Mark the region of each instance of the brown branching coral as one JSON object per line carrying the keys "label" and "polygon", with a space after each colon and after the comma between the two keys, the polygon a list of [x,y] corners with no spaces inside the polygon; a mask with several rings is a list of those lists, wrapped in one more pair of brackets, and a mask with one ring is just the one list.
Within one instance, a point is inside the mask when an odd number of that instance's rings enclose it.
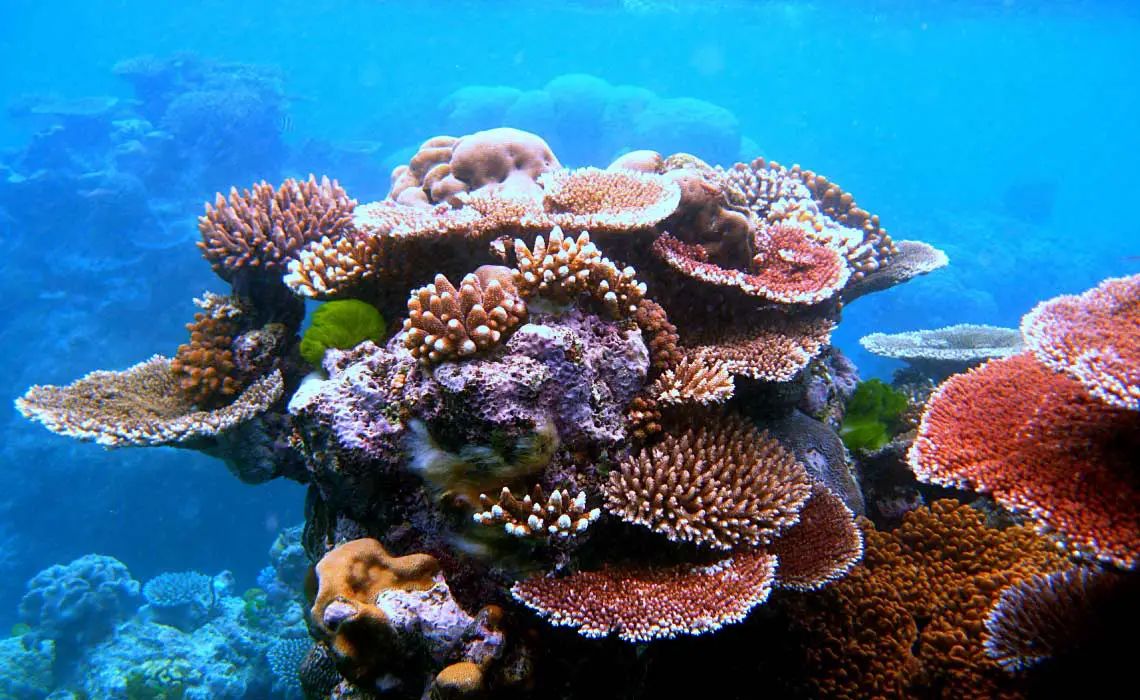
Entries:
{"label": "brown branching coral", "polygon": [[776,582],[778,587],[798,590],[814,590],[843,577],[863,556],[863,538],[853,513],[840,498],[824,486],[815,483],[811,496],[799,513],[799,520],[767,547],[766,551],[777,556],[779,561]]}
{"label": "brown branching coral", "polygon": [[219,192],[214,205],[206,205],[206,214],[199,218],[199,228],[202,238],[198,245],[213,268],[223,279],[230,280],[240,271],[262,272],[271,276],[283,273],[290,258],[306,245],[326,237],[335,240],[350,228],[353,211],[356,204],[336,182],[323,178],[319,183],[311,174],[307,181],[285,180],[277,189],[265,182],[256,183],[251,190],[232,189],[228,200]]}
{"label": "brown branching coral", "polygon": [[530,494],[520,500],[515,498],[508,487],[503,488],[496,501],[481,493],[479,499],[482,510],[473,514],[473,519],[477,524],[503,527],[507,534],[515,536],[544,538],[554,536],[565,537],[581,533],[600,517],[601,510],[597,508],[587,509],[586,492],[579,492],[574,497],[565,489],[556,489],[547,497],[541,486],[536,485]]}
{"label": "brown branching coral", "polygon": [[985,616],[1004,588],[1035,575],[1070,569],[1069,561],[1048,540],[1019,525],[1000,530],[987,528],[983,513],[947,499],[906,514],[902,526],[891,533],[878,532],[864,520],[865,552],[863,562],[841,581],[821,591],[789,601],[793,629],[808,633],[804,651],[811,696],[851,698],[896,696],[915,697],[939,696],[939,689],[953,689],[956,698],[1020,698],[1015,682],[984,652],[983,633]]}
{"label": "brown branching coral", "polygon": [[709,362],[684,357],[674,368],[665,371],[650,387],[650,393],[657,403],[666,405],[681,404],[697,404],[706,405],[716,403],[723,403],[732,397],[735,389],[732,375],[728,372],[724,363],[716,361]]}
{"label": "brown branching coral", "polygon": [[282,376],[277,370],[257,380],[226,406],[209,412],[197,410],[183,396],[170,359],[157,356],[120,372],[95,371],[66,386],[33,386],[15,404],[25,417],[38,421],[53,432],[83,440],[92,440],[107,447],[172,445],[196,448],[199,440],[208,439],[254,418],[280,398],[283,392]]}
{"label": "brown branching coral", "polygon": [[676,327],[669,320],[665,309],[653,299],[643,298],[639,303],[633,319],[645,336],[653,369],[660,372],[674,366],[682,360],[682,353],[678,347],[680,339]]}
{"label": "brown branching coral", "polygon": [[498,345],[510,331],[526,318],[526,307],[517,294],[509,271],[504,267],[484,266],[465,276],[457,289],[442,275],[437,275],[434,283],[413,292],[408,302],[409,317],[405,321],[405,345],[420,362],[427,365],[474,355]]}
{"label": "brown branching coral", "polygon": [[516,583],[510,591],[515,598],[548,619],[552,625],[577,627],[584,637],[603,637],[615,632],[620,639],[631,642],[644,642],[681,635],[697,635],[716,631],[725,625],[743,620],[754,607],[764,602],[770,593],[776,562],[775,556],[761,552],[739,553],[708,566],[690,565],[634,568],[607,568],[596,571],[585,571],[559,578],[537,575]]}
{"label": "brown branching coral", "polygon": [[544,208],[553,224],[572,230],[623,231],[651,227],[672,214],[680,200],[680,190],[675,183],[658,175],[623,169],[582,168],[571,170],[558,170],[543,175],[538,180],[544,191]]}
{"label": "brown branching coral", "polygon": [[637,281],[632,266],[621,269],[602,255],[584,230],[576,239],[567,238],[559,227],[555,227],[549,234],[549,242],[539,235],[531,249],[520,239],[515,239],[516,270],[514,274],[515,283],[522,297],[527,298],[537,295],[565,305],[581,296],[590,295],[605,305],[608,311],[618,317],[627,317],[636,313],[645,293],[645,285]]}
{"label": "brown branching coral", "polygon": [[200,310],[186,327],[190,334],[190,342],[180,346],[171,364],[171,370],[178,382],[179,391],[186,402],[202,408],[209,408],[221,405],[239,393],[247,383],[235,363],[232,344],[240,329],[240,318],[244,312],[238,299],[207,293],[202,298],[193,300]]}
{"label": "brown branching coral", "polygon": [[611,472],[605,488],[607,510],[623,520],[658,531],[673,541],[690,542],[722,550],[761,545],[772,540],[780,530],[793,525],[812,490],[806,471],[785,448],[738,417],[726,417],[706,426],[690,429],[679,436],[666,435],[660,443],[624,460],[619,470]]}

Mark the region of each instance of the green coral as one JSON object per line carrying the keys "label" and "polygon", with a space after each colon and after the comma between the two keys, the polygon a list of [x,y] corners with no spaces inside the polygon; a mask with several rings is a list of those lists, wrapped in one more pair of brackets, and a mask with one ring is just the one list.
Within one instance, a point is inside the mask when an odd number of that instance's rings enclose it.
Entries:
{"label": "green coral", "polygon": [[303,358],[314,366],[320,367],[325,351],[330,348],[349,349],[367,340],[380,341],[386,333],[386,324],[379,311],[371,305],[362,301],[349,299],[328,302],[320,306],[313,314],[310,326],[305,332],[300,344],[300,351]]}
{"label": "green coral", "polygon": [[858,385],[854,394],[847,404],[845,416],[839,432],[846,446],[851,450],[873,451],[879,449],[888,443],[899,425],[899,418],[908,406],[907,396],[878,379],[871,379]]}
{"label": "green coral", "polygon": [[267,594],[263,589],[254,587],[245,591],[242,596],[244,602],[242,614],[244,620],[247,625],[255,628],[264,617],[265,612],[268,607],[268,599]]}

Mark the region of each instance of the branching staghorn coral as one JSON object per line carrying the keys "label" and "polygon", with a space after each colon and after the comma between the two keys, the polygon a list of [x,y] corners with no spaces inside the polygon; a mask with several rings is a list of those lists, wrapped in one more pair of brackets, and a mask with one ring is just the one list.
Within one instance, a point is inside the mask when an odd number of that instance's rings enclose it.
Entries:
{"label": "branching staghorn coral", "polygon": [[723,362],[688,358],[684,358],[674,367],[664,372],[650,387],[650,394],[657,403],[662,405],[723,403],[732,397],[735,389],[733,378]]}
{"label": "branching staghorn coral", "polygon": [[495,266],[484,266],[465,276],[457,289],[442,275],[437,275],[434,283],[413,292],[408,302],[409,317],[405,320],[405,345],[422,364],[434,365],[445,361],[468,357],[497,346],[509,332],[526,318],[526,306],[518,296],[509,269]]}
{"label": "branching staghorn coral", "polygon": [[620,519],[658,531],[672,541],[689,542],[724,550],[760,545],[771,541],[780,530],[794,524],[812,489],[806,472],[789,451],[739,417],[727,417],[676,436],[668,435],[658,444],[624,460],[618,470],[612,471],[605,486],[606,509]]}
{"label": "branching staghorn coral", "polygon": [[531,537],[544,538],[553,536],[566,537],[584,532],[588,527],[600,517],[600,508],[587,509],[585,492],[579,492],[574,497],[565,489],[556,489],[547,497],[541,487],[536,485],[530,494],[520,500],[515,498],[508,487],[503,487],[496,501],[484,494],[479,495],[481,509],[473,515],[474,522],[481,525],[502,526],[508,534],[519,537]]}
{"label": "branching staghorn coral", "polygon": [[514,245],[517,266],[513,279],[524,299],[537,295],[565,305],[580,297],[588,294],[605,305],[608,311],[616,317],[627,317],[636,313],[646,290],[645,285],[636,281],[633,267],[620,269],[607,258],[603,257],[590,238],[589,233],[584,231],[576,239],[566,238],[561,229],[556,227],[549,232],[549,242],[539,235],[531,249],[520,239],[516,239]]}
{"label": "branching staghorn coral", "polygon": [[266,410],[283,395],[283,381],[280,372],[276,370],[252,383],[230,404],[210,412],[197,410],[183,398],[169,358],[157,356],[122,371],[95,371],[66,386],[32,386],[15,404],[25,417],[38,421],[53,432],[83,440],[91,440],[109,447],[162,445],[196,447],[198,440],[215,436],[253,418]]}
{"label": "branching staghorn coral", "polygon": [[289,259],[306,245],[324,238],[337,239],[350,228],[353,211],[356,204],[336,182],[324,178],[319,182],[311,174],[307,181],[299,182],[290,178],[276,188],[265,182],[256,183],[251,190],[232,189],[228,200],[219,192],[214,205],[206,205],[206,214],[198,219],[202,239],[198,246],[215,271],[224,279],[231,280],[240,271],[277,275],[283,273]]}

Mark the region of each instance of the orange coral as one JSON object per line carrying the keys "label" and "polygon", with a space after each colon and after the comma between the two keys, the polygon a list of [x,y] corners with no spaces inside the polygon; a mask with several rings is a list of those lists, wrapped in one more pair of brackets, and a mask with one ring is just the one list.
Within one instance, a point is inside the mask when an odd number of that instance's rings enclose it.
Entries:
{"label": "orange coral", "polygon": [[674,541],[690,542],[718,549],[730,549],[767,543],[782,529],[793,524],[812,490],[806,471],[784,447],[739,417],[728,417],[677,436],[666,435],[661,443],[623,461],[619,470],[611,472],[605,487],[607,510],[623,520],[653,529]]}
{"label": "orange coral", "polygon": [[1140,274],[1128,277],[1105,280],[1096,287],[1078,296],[1064,295],[1041,303],[1023,318],[1021,328],[1027,345],[1042,363],[1081,382],[1092,395],[1109,404],[1140,412]]}
{"label": "orange coral", "polygon": [[697,635],[716,631],[725,625],[743,620],[754,607],[764,602],[770,593],[776,558],[763,552],[739,553],[708,566],[688,565],[657,567],[615,567],[575,573],[561,578],[537,575],[516,583],[510,591],[515,598],[548,619],[552,625],[577,627],[584,637],[601,637],[614,633],[624,641],[643,642],[680,635]]}
{"label": "orange coral", "polygon": [[202,239],[198,246],[215,271],[227,281],[241,270],[261,271],[271,275],[282,273],[291,257],[306,245],[325,237],[337,239],[351,226],[352,215],[356,204],[337,183],[324,178],[319,182],[311,174],[307,181],[299,182],[290,178],[276,188],[265,182],[256,183],[251,190],[232,189],[228,200],[219,192],[214,205],[206,205],[206,214],[198,219]]}
{"label": "orange coral", "polygon": [[1029,352],[990,362],[969,372],[951,377],[930,399],[908,458],[912,469],[921,481],[991,493],[1001,504],[1016,510],[1028,511],[1050,530],[1056,530],[1074,553],[1086,553],[1127,568],[1140,563],[1140,476],[1135,468],[1135,458],[1140,452],[1140,413],[1108,405],[1093,397],[1079,382],[1045,367]]}
{"label": "orange coral", "polygon": [[753,258],[754,278],[767,292],[766,297],[785,303],[814,304],[828,299],[846,284],[850,275],[850,269],[836,250],[810,238],[799,228],[784,223],[760,229],[756,236],[755,253]]}
{"label": "orange coral", "polygon": [[179,391],[187,402],[201,408],[211,408],[225,403],[241,392],[247,382],[236,366],[231,345],[240,328],[239,319],[244,311],[234,298],[208,293],[203,298],[194,300],[201,311],[195,314],[195,320],[185,326],[190,333],[190,342],[180,346],[171,364],[171,370],[178,383]]}
{"label": "orange coral", "polygon": [[835,698],[897,697],[1019,698],[1017,685],[985,652],[982,635],[986,614],[1002,589],[1034,575],[1068,569],[1068,560],[1048,541],[1022,525],[999,530],[987,528],[982,513],[948,499],[908,513],[899,529],[889,533],[876,531],[864,520],[865,552],[863,562],[840,582],[812,595],[798,597],[790,602],[793,628],[809,633],[804,650],[812,696]]}
{"label": "orange coral", "polygon": [[392,589],[425,591],[432,587],[440,566],[434,557],[423,553],[393,558],[375,539],[359,539],[344,543],[328,552],[315,566],[316,588],[310,613],[314,633],[329,645],[341,673],[354,682],[367,679],[378,672],[386,652],[393,642],[388,618],[376,603],[381,592]]}

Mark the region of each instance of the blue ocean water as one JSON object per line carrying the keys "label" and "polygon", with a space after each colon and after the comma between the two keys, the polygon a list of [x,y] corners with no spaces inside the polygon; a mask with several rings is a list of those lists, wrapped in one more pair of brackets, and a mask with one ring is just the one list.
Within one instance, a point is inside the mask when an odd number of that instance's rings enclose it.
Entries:
{"label": "blue ocean water", "polygon": [[[897,238],[922,239],[948,252],[950,267],[851,305],[834,339],[867,376],[889,377],[899,365],[863,352],[856,341],[868,332],[916,330],[966,322],[1013,326],[1037,301],[1140,270],[1139,190],[1129,182],[1140,153],[1140,6],[1130,2],[973,1],[969,2],[704,2],[677,0],[584,0],[573,2],[376,2],[341,0],[155,3],[6,0],[0,25],[0,105],[0,287],[2,291],[0,395],[13,399],[34,383],[64,384],[93,369],[119,369],[183,343],[194,296],[226,290],[194,247],[202,204],[233,185],[327,173],[363,203],[386,195],[390,172],[430,136],[514,125],[543,135],[566,166],[605,165],[626,148],[684,151],[726,166],[760,156],[812,168],[840,183]],[[93,552],[116,557],[142,582],[164,571],[232,571],[240,591],[254,586],[278,532],[304,519],[304,488],[289,481],[245,486],[208,456],[168,449],[107,451],[50,434],[19,416],[8,401],[0,403],[0,626],[15,624],[25,581],[44,568]]]}

